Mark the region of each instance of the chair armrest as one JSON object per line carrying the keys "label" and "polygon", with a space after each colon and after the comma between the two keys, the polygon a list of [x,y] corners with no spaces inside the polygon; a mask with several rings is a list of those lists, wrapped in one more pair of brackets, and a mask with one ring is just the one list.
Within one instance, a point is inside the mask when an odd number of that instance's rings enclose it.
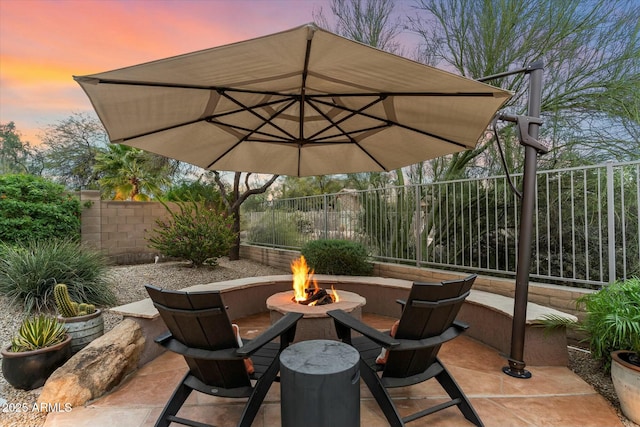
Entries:
{"label": "chair armrest", "polygon": [[468,323],[462,321],[456,320],[454,320],[453,325],[461,330],[461,332],[464,331],[470,327]]}
{"label": "chair armrest", "polygon": [[397,303],[404,309],[404,308],[406,304],[406,300],[404,299],[397,299],[396,302]]}
{"label": "chair armrest", "polygon": [[236,349],[236,354],[243,357],[247,357],[258,350],[263,346],[286,333],[296,326],[298,320],[304,317],[302,313],[291,312],[285,315],[265,331],[259,336],[249,342],[241,348]]}
{"label": "chair armrest", "polygon": [[462,322],[454,321],[452,325],[439,335],[437,336],[419,340],[412,340],[396,338],[399,343],[400,344],[392,349],[395,351],[409,351],[433,347],[437,345],[440,345],[455,338],[465,331],[468,327],[468,325]]}
{"label": "chair armrest", "polygon": [[330,310],[326,313],[341,325],[345,326],[350,329],[360,333],[380,345],[393,348],[399,344],[394,338],[387,334],[379,331],[361,322],[342,310]]}
{"label": "chair armrest", "polygon": [[161,345],[170,351],[189,357],[208,360],[228,360],[241,359],[236,353],[235,348],[216,350],[209,350],[189,347],[173,337],[169,331],[155,339],[155,342]]}

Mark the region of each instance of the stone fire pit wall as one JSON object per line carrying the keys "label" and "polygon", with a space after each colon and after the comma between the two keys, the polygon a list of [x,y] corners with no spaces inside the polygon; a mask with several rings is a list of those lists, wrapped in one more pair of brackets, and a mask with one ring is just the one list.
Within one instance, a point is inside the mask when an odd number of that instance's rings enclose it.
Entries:
{"label": "stone fire pit wall", "polygon": [[[497,352],[508,354],[510,346],[510,334],[512,323],[513,298],[473,289],[462,308],[458,319],[467,322],[471,325],[465,335],[473,338],[496,349]],[[236,319],[267,312],[266,301],[269,296],[292,289],[292,275],[281,275],[247,278],[194,286],[183,290],[192,291],[221,290],[231,319]],[[399,318],[401,309],[395,300],[407,298],[412,282],[407,280],[375,277],[338,276],[316,275],[318,282],[330,288],[332,284],[338,292],[342,290],[356,293],[366,298],[366,304],[362,309],[363,314],[370,313],[390,317]],[[563,328],[546,333],[544,329],[539,326],[543,317],[550,314],[574,320],[575,316],[530,302],[527,308],[527,318],[524,359],[530,366],[566,366],[568,359],[566,333]],[[140,366],[154,358],[164,350],[152,341],[164,327],[149,298],[141,301],[111,309],[127,318],[133,318],[141,325],[147,338],[144,351],[140,361]]]}

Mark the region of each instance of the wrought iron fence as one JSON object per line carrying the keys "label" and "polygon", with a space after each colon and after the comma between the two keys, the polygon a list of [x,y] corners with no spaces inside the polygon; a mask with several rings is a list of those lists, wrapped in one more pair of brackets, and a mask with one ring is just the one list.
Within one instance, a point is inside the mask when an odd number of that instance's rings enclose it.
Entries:
{"label": "wrought iron fence", "polygon": [[[244,242],[282,248],[299,249],[309,240],[324,238],[355,240],[367,246],[375,260],[514,276],[516,268],[520,207],[519,199],[509,187],[506,176],[461,180],[403,187],[392,187],[362,191],[345,190],[335,194],[271,201],[256,212],[243,212]],[[534,219],[531,278],[541,281],[588,287],[640,275],[640,162],[625,162],[538,172],[536,207]],[[521,175],[513,175],[516,185],[520,186]]]}

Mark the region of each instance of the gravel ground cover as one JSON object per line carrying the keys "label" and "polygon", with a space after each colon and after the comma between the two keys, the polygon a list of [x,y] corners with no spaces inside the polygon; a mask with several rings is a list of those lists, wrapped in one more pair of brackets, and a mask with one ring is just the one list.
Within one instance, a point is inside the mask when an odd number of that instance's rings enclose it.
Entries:
{"label": "gravel ground cover", "polygon": [[[110,267],[114,291],[119,305],[136,301],[146,298],[145,284],[156,284],[168,289],[179,289],[194,285],[247,277],[284,274],[288,272],[248,260],[230,261],[225,258],[219,260],[219,265],[214,268],[205,267],[196,269],[190,268],[187,263],[177,262]],[[0,411],[7,411],[0,413],[0,427],[39,427],[43,425],[46,415],[38,410],[34,405],[41,390],[25,391],[17,390],[6,383],[4,377],[0,376]],[[626,427],[640,427],[627,419],[621,414],[618,401],[610,377],[602,373],[597,362],[592,360],[589,353],[580,348],[569,347],[569,368],[591,385],[610,402]],[[5,297],[0,296],[0,342],[4,346],[8,345],[12,335],[17,329],[25,314],[20,307],[11,306]],[[121,316],[104,311],[105,330],[109,330],[122,320]]]}

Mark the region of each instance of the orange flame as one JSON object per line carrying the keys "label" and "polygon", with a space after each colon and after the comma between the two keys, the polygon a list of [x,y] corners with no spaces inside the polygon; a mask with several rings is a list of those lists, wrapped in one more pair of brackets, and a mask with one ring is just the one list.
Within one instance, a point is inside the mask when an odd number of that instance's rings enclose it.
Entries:
{"label": "orange flame", "polygon": [[339,296],[337,292],[332,285],[331,289],[332,291],[332,299],[334,303],[337,302],[341,301],[340,300]]}
{"label": "orange flame", "polygon": [[[307,297],[306,289],[309,288],[312,280],[313,272],[308,266],[303,255],[298,259],[292,261],[291,268],[293,275],[293,280],[294,298],[296,302],[301,301],[305,301]],[[314,288],[318,288],[316,281],[313,278],[313,284]]]}

